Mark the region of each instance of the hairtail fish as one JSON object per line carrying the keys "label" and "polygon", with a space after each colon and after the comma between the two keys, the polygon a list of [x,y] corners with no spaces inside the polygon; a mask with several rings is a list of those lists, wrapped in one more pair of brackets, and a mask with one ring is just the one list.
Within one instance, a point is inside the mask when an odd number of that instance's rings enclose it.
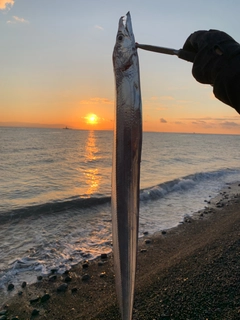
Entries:
{"label": "hairtail fish", "polygon": [[142,109],[140,85],[139,63],[136,45],[132,28],[130,13],[128,11],[125,22],[124,17],[120,17],[116,41],[113,53],[113,64],[115,77],[116,93],[115,122],[112,173],[112,223],[113,245],[114,264],[117,295],[120,308],[123,320],[132,320],[132,314],[134,295],[138,238],[139,212],[139,197],[140,167],[142,143]]}

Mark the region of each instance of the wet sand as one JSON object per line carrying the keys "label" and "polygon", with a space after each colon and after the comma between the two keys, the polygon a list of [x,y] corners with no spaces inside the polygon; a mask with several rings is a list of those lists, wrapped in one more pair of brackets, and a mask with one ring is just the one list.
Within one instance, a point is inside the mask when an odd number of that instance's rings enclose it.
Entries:
{"label": "wet sand", "polygon": [[[227,187],[217,198],[212,200],[207,209],[197,213],[193,218],[186,218],[184,222],[177,227],[155,235],[151,237],[145,236],[139,243],[138,263],[133,318],[141,320],[148,319],[202,319],[240,319],[240,184],[235,184]],[[15,295],[7,300],[0,309],[6,311],[6,319],[12,319],[15,315],[20,319],[46,319],[50,320],[91,319],[121,319],[116,299],[112,256],[110,255],[106,258],[90,261],[86,264],[80,264],[73,268],[68,274],[52,276],[39,280],[34,284],[19,289],[14,288]]]}

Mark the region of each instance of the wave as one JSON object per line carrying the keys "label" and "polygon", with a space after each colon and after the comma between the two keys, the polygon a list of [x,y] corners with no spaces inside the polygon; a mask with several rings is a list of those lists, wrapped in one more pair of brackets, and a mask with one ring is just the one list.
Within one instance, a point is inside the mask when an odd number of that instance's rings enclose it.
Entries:
{"label": "wave", "polygon": [[201,172],[193,174],[188,175],[184,177],[165,182],[155,186],[142,190],[140,194],[140,201],[145,201],[157,199],[161,198],[168,194],[172,192],[187,191],[192,188],[196,185],[207,180],[216,180],[222,177],[232,174],[240,174],[240,169],[230,169],[226,168],[228,169],[223,169],[214,171],[206,172]]}
{"label": "wave", "polygon": [[102,205],[106,203],[110,202],[111,198],[109,195],[104,197],[81,198],[73,199],[69,199],[62,201],[58,201],[41,204],[36,205],[32,205],[25,207],[16,209],[0,214],[0,218],[1,224],[5,223],[13,219],[20,219],[27,218],[33,216],[37,217],[42,215],[57,214],[63,212],[63,211],[89,208],[95,206]]}
{"label": "wave", "polygon": [[[111,196],[98,196],[100,197],[80,198],[75,198],[35,205],[31,205],[23,208],[15,209],[9,212],[1,213],[0,216],[1,225],[2,224],[14,219],[20,219],[27,218],[33,216],[35,217],[43,215],[56,214],[70,210],[74,210],[89,209],[94,206],[103,205],[111,201]],[[238,178],[240,177],[240,169],[224,169],[215,171],[207,172],[201,172],[189,175],[169,181],[147,188],[140,190],[140,201],[147,201],[156,200],[161,198],[173,192],[180,192],[178,191],[186,192],[191,189],[196,185],[207,180],[213,180],[215,181],[221,177],[229,175],[239,175]]]}

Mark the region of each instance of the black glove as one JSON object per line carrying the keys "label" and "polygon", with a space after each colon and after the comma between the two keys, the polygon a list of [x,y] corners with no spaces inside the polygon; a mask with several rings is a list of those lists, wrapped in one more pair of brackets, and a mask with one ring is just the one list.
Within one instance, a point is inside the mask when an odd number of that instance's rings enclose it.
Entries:
{"label": "black glove", "polygon": [[194,77],[198,82],[212,85],[214,94],[218,99],[236,109],[239,114],[240,112],[240,45],[231,37],[226,33],[216,30],[210,30],[208,31],[197,31],[190,35],[183,46],[182,52],[188,52],[192,54],[193,58],[192,60],[193,64],[192,73]]}

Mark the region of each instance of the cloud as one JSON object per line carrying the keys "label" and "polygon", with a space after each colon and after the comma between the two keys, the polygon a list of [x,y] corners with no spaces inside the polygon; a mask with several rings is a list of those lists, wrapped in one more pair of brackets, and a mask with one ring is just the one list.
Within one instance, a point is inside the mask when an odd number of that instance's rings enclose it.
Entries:
{"label": "cloud", "polygon": [[194,118],[180,118],[180,120],[197,121],[228,121],[232,120],[233,121],[240,120],[239,116],[234,116],[236,117],[225,117],[219,118],[215,117],[217,118],[210,117]]}
{"label": "cloud", "polygon": [[207,124],[206,123],[206,121],[197,119],[196,121],[192,121],[192,124],[199,125]]}
{"label": "cloud", "polygon": [[187,100],[181,99],[176,101],[179,103],[177,104],[183,104],[183,105],[187,104],[191,104],[196,103],[191,100]]}
{"label": "cloud", "polygon": [[25,18],[20,18],[16,16],[13,16],[13,19],[18,22],[24,23],[28,23],[30,22],[24,19]]}
{"label": "cloud", "polygon": [[104,28],[98,25],[95,25],[95,29],[97,29],[103,31],[104,29]]}
{"label": "cloud", "polygon": [[160,99],[164,101],[170,101],[175,100],[175,98],[171,96],[161,96]]}
{"label": "cloud", "polygon": [[152,96],[150,99],[150,100],[155,101],[159,99],[160,98],[156,96]]}
{"label": "cloud", "polygon": [[240,124],[239,124],[235,122],[226,121],[222,123],[221,122],[221,126],[225,128],[240,127]]}
{"label": "cloud", "polygon": [[8,20],[7,23],[9,24],[24,23],[29,23],[29,21],[28,21],[23,18],[18,17],[16,16],[11,17],[14,19],[12,20]]}
{"label": "cloud", "polygon": [[162,106],[160,107],[155,108],[155,110],[160,111],[164,111],[170,109],[167,107]]}
{"label": "cloud", "polygon": [[11,8],[14,4],[14,0],[0,0],[0,10],[6,10],[4,9],[9,10],[11,9]]}
{"label": "cloud", "polygon": [[113,104],[113,100],[110,100],[106,98],[94,97],[96,98],[92,98],[87,100],[82,100],[81,99],[80,104],[85,105],[90,105],[105,104],[111,104],[111,105]]}
{"label": "cloud", "polygon": [[153,96],[149,99],[152,101],[156,101],[160,100],[165,101],[170,101],[175,100],[175,98],[171,96]]}
{"label": "cloud", "polygon": [[209,117],[205,117],[203,118],[180,118],[181,120],[196,121],[203,121],[212,120],[216,120],[213,118]]}
{"label": "cloud", "polygon": [[218,127],[218,123],[211,121],[207,121],[196,119],[196,120],[191,122],[192,124],[200,127],[201,128],[209,129],[216,128]]}
{"label": "cloud", "polygon": [[167,121],[163,118],[161,118],[160,121],[162,123],[167,123]]}

